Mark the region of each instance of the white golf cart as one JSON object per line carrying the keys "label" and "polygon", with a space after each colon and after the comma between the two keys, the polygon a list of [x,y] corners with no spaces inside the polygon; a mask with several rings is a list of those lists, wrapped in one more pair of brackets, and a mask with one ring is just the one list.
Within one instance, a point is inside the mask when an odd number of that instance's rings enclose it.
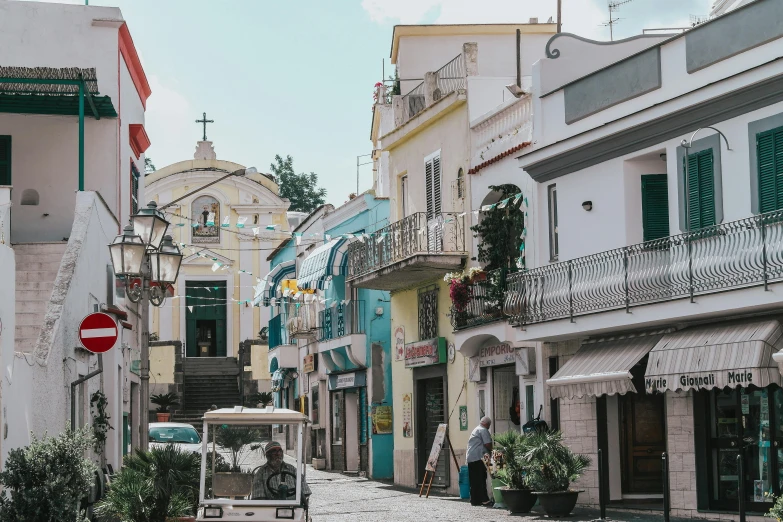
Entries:
{"label": "white golf cart", "polygon": [[303,452],[304,429],[309,420],[306,416],[296,411],[271,407],[257,409],[238,407],[209,411],[204,415],[200,493],[200,503],[196,521],[242,520],[248,522],[270,522],[284,520],[311,522],[308,512],[308,502],[310,491],[305,479],[306,469]]}

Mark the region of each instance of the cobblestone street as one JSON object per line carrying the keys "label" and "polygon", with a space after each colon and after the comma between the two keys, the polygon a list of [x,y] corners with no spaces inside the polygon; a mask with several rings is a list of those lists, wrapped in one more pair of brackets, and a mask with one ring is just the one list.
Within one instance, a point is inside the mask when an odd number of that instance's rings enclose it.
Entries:
{"label": "cobblestone street", "polygon": [[[418,522],[422,520],[435,521],[476,521],[489,522],[550,520],[539,512],[528,516],[511,515],[505,510],[470,506],[469,501],[454,497],[432,496],[428,499],[418,497],[418,493],[381,482],[335,473],[319,471],[308,468],[307,476],[312,492],[310,513],[314,522]],[[663,522],[662,512],[620,511],[609,510],[607,514],[610,520],[626,522]],[[572,516],[565,519],[571,522],[584,522],[598,519],[598,512],[593,510],[577,509]]]}

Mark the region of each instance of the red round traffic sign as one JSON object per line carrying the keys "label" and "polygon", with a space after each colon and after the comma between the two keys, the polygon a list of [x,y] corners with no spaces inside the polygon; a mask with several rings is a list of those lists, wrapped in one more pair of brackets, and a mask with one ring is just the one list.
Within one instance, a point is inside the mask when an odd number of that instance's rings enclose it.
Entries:
{"label": "red round traffic sign", "polygon": [[87,350],[93,353],[102,353],[106,352],[112,348],[116,342],[118,337],[118,331],[115,319],[109,315],[104,313],[92,313],[85,317],[82,321],[79,328],[79,337],[82,344]]}

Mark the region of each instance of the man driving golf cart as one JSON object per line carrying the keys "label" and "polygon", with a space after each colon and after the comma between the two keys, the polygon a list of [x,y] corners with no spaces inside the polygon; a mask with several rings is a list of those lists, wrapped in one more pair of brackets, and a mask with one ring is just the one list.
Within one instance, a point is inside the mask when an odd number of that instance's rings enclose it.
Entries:
{"label": "man driving golf cart", "polygon": [[246,522],[270,522],[282,519],[309,522],[308,505],[310,490],[305,480],[306,470],[304,463],[304,428],[310,422],[306,416],[296,411],[271,407],[261,409],[239,407],[208,411],[204,416],[200,500],[197,521],[224,520],[235,520],[239,517]]}

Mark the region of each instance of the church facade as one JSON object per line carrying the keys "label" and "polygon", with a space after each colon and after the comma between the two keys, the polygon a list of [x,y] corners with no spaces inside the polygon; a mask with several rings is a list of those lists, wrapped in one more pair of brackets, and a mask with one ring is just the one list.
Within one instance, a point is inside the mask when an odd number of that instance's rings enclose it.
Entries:
{"label": "church facade", "polygon": [[[269,309],[253,307],[252,299],[257,280],[269,271],[268,255],[284,235],[290,235],[286,213],[290,203],[279,196],[278,186],[271,176],[259,173],[246,176],[233,176],[193,194],[167,209],[171,235],[185,255],[173,293],[162,306],[151,311],[150,331],[154,340],[151,350],[151,393],[176,392],[181,395],[180,419],[198,415],[214,403],[220,407],[238,405],[241,392],[269,391],[269,377],[264,328],[269,320]],[[198,141],[194,158],[167,166],[146,175],[146,196],[160,204],[175,200],[196,189],[246,166],[217,158],[211,141]],[[241,373],[243,389],[239,390],[235,383]]]}

